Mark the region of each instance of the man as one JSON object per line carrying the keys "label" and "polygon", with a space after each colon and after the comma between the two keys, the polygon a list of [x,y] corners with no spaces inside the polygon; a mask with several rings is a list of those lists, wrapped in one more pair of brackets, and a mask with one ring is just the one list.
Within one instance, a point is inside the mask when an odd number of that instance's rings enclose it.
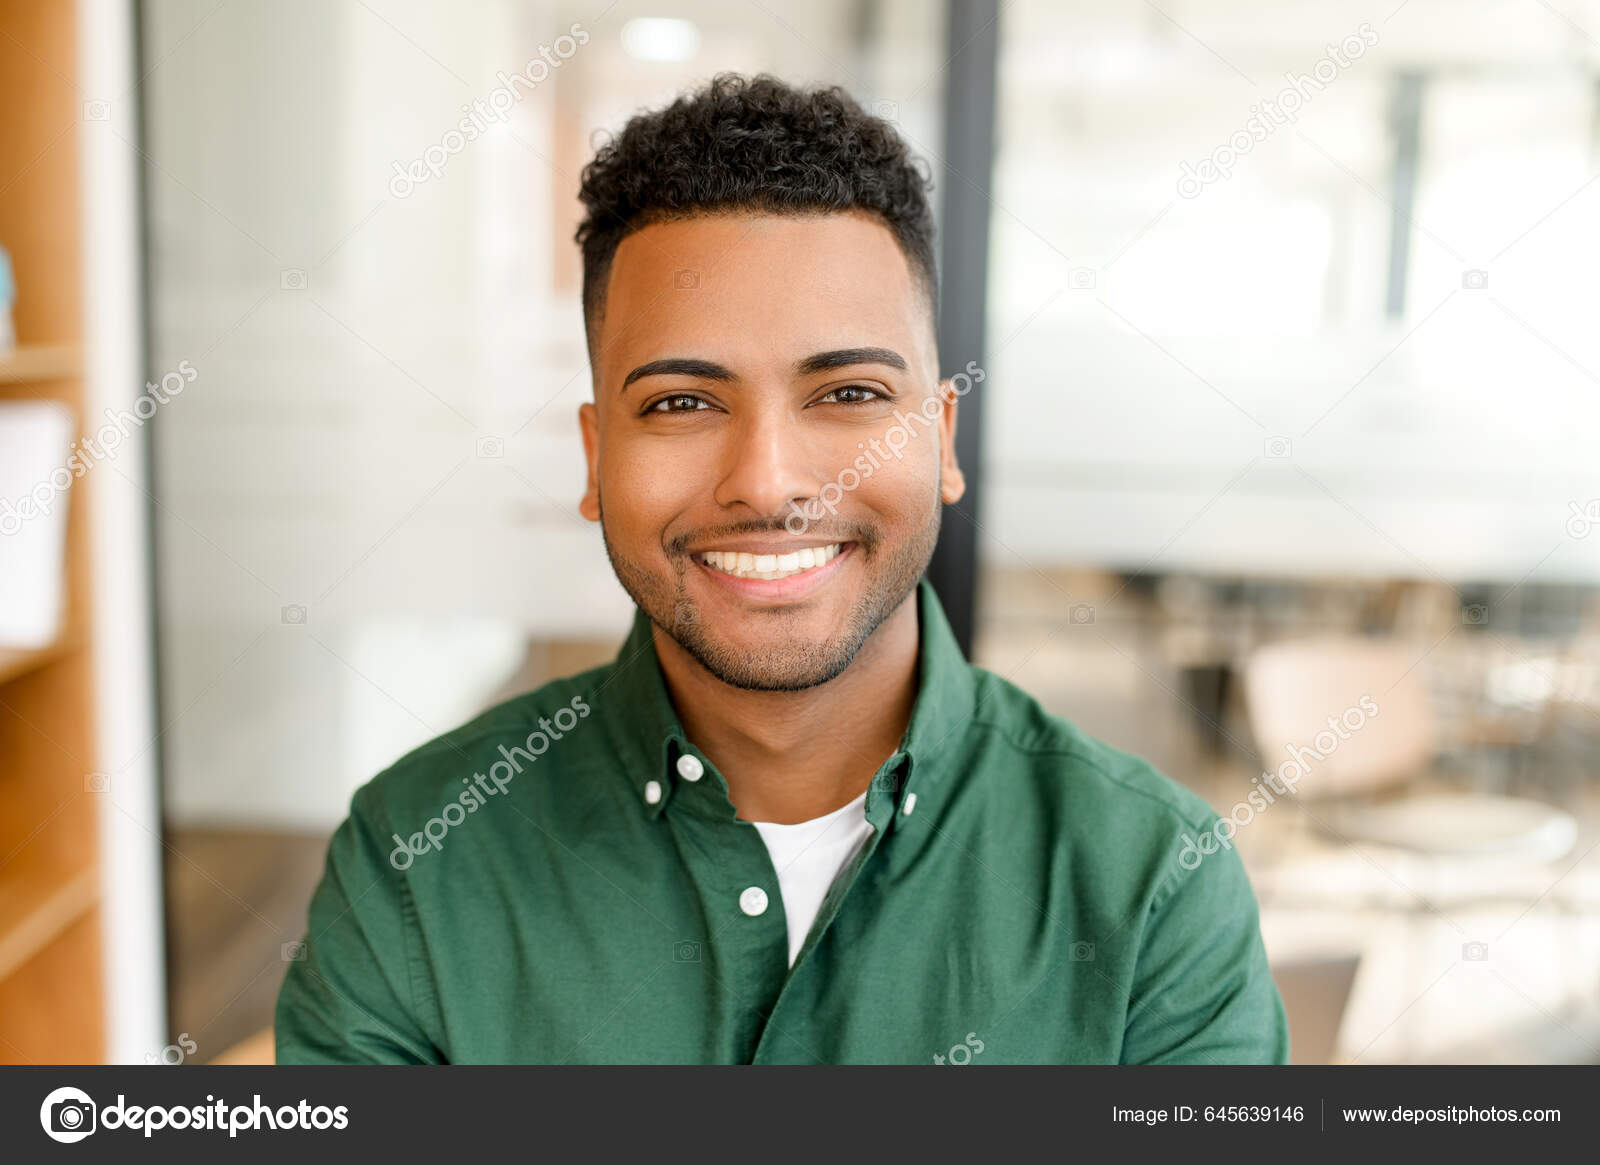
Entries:
{"label": "man", "polygon": [[661,111],[635,117],[584,171],[583,296],[595,399],[579,409],[589,477],[579,510],[600,528],[615,573],[639,609],[616,662],[509,701],[409,755],[360,790],[331,844],[302,959],[291,962],[276,1014],[281,1062],[1040,1063],[1285,1062],[1285,1015],[1265,963],[1254,898],[1231,844],[1190,851],[1220,820],[1200,798],[1043,710],[1028,695],[965,661],[924,574],[946,505],[964,492],[953,449],[958,403],[982,370],[940,381],[934,331],[936,288],[927,186],[895,131],[837,90],[799,92],[771,78],[724,76]]}

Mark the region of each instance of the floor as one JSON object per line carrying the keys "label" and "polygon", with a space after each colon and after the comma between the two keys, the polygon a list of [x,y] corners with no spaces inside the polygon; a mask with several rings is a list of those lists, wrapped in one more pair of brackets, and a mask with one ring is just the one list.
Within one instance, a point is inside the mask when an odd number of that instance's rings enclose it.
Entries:
{"label": "floor", "polygon": [[284,948],[304,935],[310,896],[322,872],[326,837],[278,833],[177,828],[168,830],[165,869],[168,926],[169,1020],[172,1044],[184,1049],[183,1037],[193,1041],[195,1059],[208,1063],[271,1024],[274,1002],[287,967]]}

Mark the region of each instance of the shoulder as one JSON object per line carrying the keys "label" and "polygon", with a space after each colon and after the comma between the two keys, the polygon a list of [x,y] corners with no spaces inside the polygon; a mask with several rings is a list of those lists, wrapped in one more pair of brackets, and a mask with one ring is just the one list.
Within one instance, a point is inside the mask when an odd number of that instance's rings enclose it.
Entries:
{"label": "shoulder", "polygon": [[1028,816],[1051,834],[1055,847],[1065,847],[1102,872],[1122,871],[1152,890],[1181,870],[1180,857],[1189,841],[1215,828],[1219,816],[1205,798],[1166,775],[1143,758],[1094,737],[1069,720],[1045,710],[1034,697],[1003,678],[974,667],[975,695],[971,746],[982,754],[971,761],[989,774],[992,794],[1021,805]]}
{"label": "shoulder", "polygon": [[472,719],[410,751],[359,788],[352,799],[351,812],[388,831],[428,819],[474,790],[477,797],[496,797],[510,792],[521,775],[537,768],[542,776],[560,775],[562,768],[557,742],[582,731],[594,708],[594,693],[606,683],[614,663],[551,682],[489,708]]}
{"label": "shoulder", "polygon": [[1205,828],[1216,816],[1207,800],[1165,775],[1142,758],[1088,734],[1070,720],[1045,710],[1033,696],[1006,680],[983,669],[973,667],[976,689],[974,724],[986,746],[1010,751],[1024,763],[1032,779],[1071,797],[1081,807],[1094,807],[1119,820],[1147,821],[1162,829]]}
{"label": "shoulder", "polygon": [[1143,916],[1148,922],[1128,928],[1129,937],[1146,944],[1158,931],[1173,942],[1203,944],[1205,933],[1234,935],[1237,958],[1260,964],[1256,900],[1233,840],[1237,823],[1262,810],[1254,804],[1259,791],[1224,818],[1203,798],[1136,755],[1092,736],[1067,719],[1049,713],[1030,695],[999,677],[974,668],[977,686],[971,747],[980,751],[989,821],[1004,821],[1018,860],[1041,861],[1064,877],[1075,900],[1114,933],[1129,919]]}

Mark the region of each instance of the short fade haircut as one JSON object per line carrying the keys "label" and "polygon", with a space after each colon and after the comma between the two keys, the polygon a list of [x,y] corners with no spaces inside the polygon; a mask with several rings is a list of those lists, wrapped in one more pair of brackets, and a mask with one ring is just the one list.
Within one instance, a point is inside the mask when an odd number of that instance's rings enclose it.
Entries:
{"label": "short fade haircut", "polygon": [[633,116],[619,135],[602,146],[581,174],[580,197],[587,212],[576,234],[583,261],[582,304],[591,357],[597,355],[597,335],[613,258],[623,238],[651,224],[718,213],[747,212],[805,215],[857,211],[872,214],[892,232],[937,319],[938,282],[934,253],[934,225],[927,194],[932,185],[925,161],[915,158],[889,121],[870,115],[839,86],[800,90],[766,73],[750,78],[722,72],[699,90],[680,97],[663,109]]}

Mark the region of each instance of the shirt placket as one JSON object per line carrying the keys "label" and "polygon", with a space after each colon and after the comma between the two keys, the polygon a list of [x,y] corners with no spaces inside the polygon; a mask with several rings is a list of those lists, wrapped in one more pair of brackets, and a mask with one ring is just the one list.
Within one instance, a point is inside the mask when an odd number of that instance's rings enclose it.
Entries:
{"label": "shirt placket", "polygon": [[910,767],[905,752],[896,752],[875,774],[868,793],[867,818],[872,830],[854,857],[833,883],[820,908],[809,933],[780,987],[753,1061],[759,1064],[777,1058],[778,1049],[807,1048],[807,1034],[801,1020],[793,1028],[783,1006],[792,988],[810,972],[810,955],[822,940],[864,870],[872,860],[884,838],[902,800],[900,795],[905,788]]}
{"label": "shirt placket", "polygon": [[700,897],[706,928],[700,951],[717,1021],[713,1031],[728,1033],[726,1046],[707,1046],[704,1050],[706,1062],[750,1062],[777,998],[787,970],[787,922],[776,873],[757,829],[735,817],[721,777],[704,758],[685,745],[673,763],[674,774],[678,783],[665,809],[666,824],[676,833],[680,850]]}

